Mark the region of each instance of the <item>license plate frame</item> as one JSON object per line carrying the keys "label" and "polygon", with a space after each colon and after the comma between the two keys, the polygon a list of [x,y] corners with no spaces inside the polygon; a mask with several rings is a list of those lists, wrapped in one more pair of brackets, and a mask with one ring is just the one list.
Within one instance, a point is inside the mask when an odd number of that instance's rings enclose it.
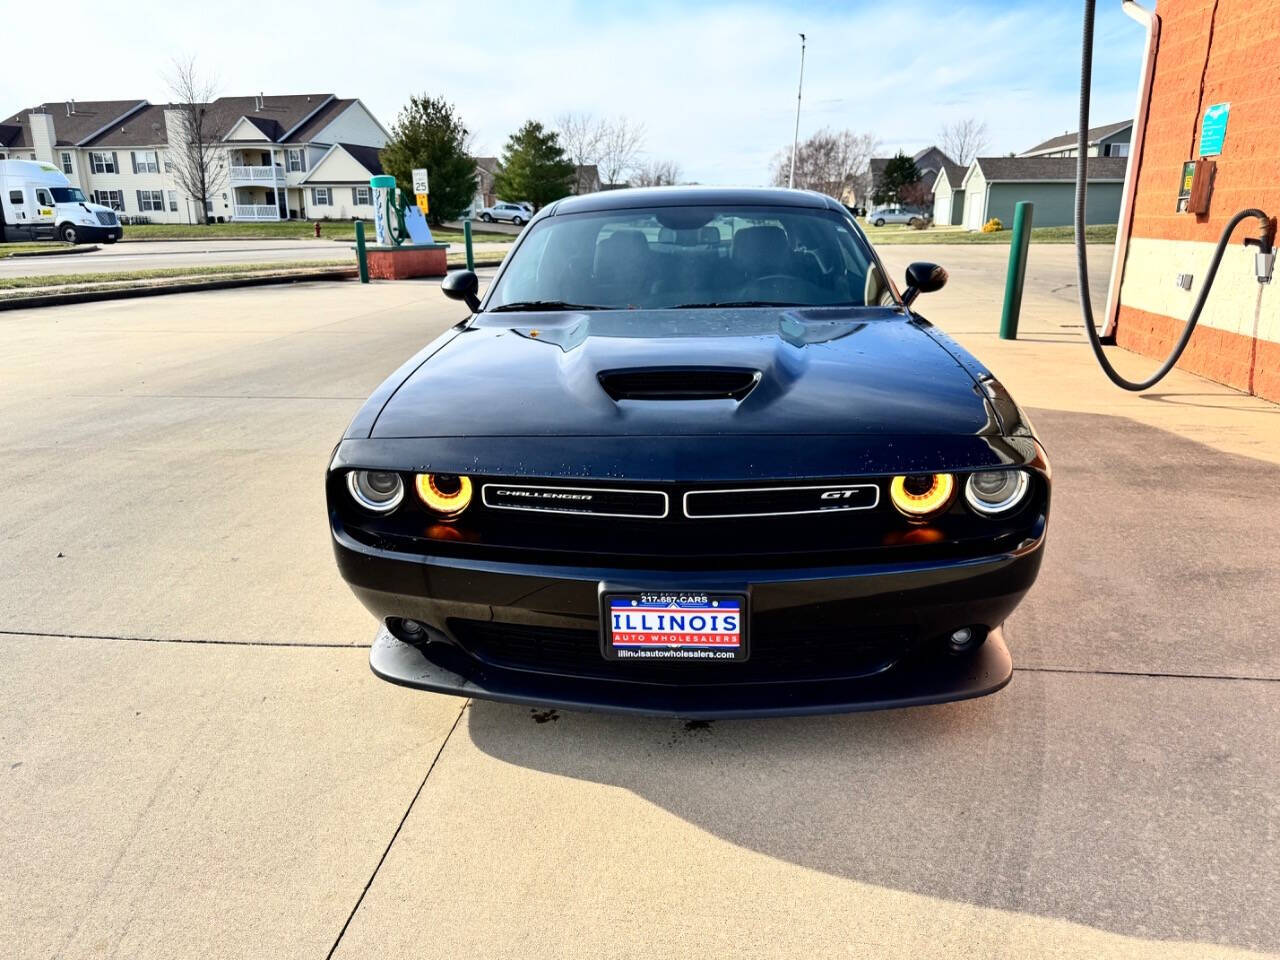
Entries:
{"label": "license plate frame", "polygon": [[[600,644],[602,656],[609,661],[648,664],[683,663],[733,664],[749,659],[749,595],[743,590],[707,590],[619,589],[602,586],[600,593]],[[614,613],[635,615],[635,620],[615,623]],[[736,611],[738,630],[727,629],[727,620]],[[682,637],[687,638],[663,643],[663,637]],[[736,643],[725,639],[736,634]]]}

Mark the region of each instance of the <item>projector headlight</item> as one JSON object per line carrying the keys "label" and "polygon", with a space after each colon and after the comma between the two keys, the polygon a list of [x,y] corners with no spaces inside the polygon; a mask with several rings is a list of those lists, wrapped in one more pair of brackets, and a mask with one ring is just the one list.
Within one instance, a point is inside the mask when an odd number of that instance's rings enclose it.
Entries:
{"label": "projector headlight", "polygon": [[416,474],[415,485],[419,497],[425,505],[443,519],[453,519],[462,513],[469,505],[472,499],[472,483],[468,477],[459,474]]}
{"label": "projector headlight", "polygon": [[984,471],[971,474],[965,486],[965,498],[970,507],[978,513],[989,516],[1007,512],[1021,503],[1030,488],[1030,478],[1025,470]]}
{"label": "projector headlight", "polygon": [[922,519],[941,512],[950,504],[955,490],[955,479],[950,473],[920,474],[893,477],[890,486],[890,497],[895,507],[903,514],[912,519]]}
{"label": "projector headlight", "polygon": [[354,470],[347,473],[347,485],[352,498],[364,508],[377,513],[389,513],[397,507],[403,498],[404,490],[401,478],[395,472],[381,471]]}

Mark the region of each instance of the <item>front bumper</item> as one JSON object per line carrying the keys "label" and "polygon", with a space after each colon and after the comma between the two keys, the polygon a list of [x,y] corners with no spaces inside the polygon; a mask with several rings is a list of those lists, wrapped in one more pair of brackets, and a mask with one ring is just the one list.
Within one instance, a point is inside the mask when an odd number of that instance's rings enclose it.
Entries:
{"label": "front bumper", "polygon": [[[817,568],[663,572],[411,555],[370,547],[335,526],[334,547],[340,571],[360,601],[383,623],[369,658],[373,672],[387,681],[431,691],[544,706],[698,717],[758,716],[853,711],[943,702],[992,694],[1007,683],[1013,670],[1000,627],[1033,583],[1042,558],[1045,521],[1042,516],[1035,537],[1007,552],[971,559]],[[632,589],[689,589],[745,593],[750,597],[752,653],[745,664],[672,666],[648,672],[634,664],[605,663],[595,644],[601,584]],[[948,649],[945,638],[964,625],[987,637],[977,649],[958,655]],[[399,620],[414,620],[426,629],[415,637],[400,628]]]}
{"label": "front bumper", "polygon": [[992,631],[978,649],[968,656],[938,655],[917,664],[901,664],[866,678],[799,681],[780,683],[672,685],[557,676],[490,667],[478,670],[456,646],[446,643],[409,644],[393,636],[385,625],[379,630],[370,654],[372,673],[387,681],[412,688],[455,695],[552,708],[711,719],[841,713],[933,704],[979,697],[1000,691],[1012,677],[1012,662],[999,627]]}
{"label": "front bumper", "polygon": [[115,242],[123,237],[123,226],[118,224],[113,226],[107,226],[96,224],[74,224],[78,239],[84,242]]}

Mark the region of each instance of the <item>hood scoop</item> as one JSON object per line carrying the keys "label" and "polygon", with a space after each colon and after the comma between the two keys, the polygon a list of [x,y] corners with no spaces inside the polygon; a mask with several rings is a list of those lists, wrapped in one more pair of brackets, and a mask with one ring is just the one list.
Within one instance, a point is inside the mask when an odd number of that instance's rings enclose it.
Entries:
{"label": "hood scoop", "polygon": [[598,375],[599,383],[613,400],[681,401],[729,399],[739,401],[746,397],[761,380],[761,371],[743,368],[698,366],[673,366],[637,368],[601,371]]}

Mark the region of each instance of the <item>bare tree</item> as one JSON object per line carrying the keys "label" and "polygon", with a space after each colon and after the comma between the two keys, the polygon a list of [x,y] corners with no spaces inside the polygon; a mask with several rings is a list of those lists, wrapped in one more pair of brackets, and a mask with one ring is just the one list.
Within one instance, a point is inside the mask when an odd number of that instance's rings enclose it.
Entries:
{"label": "bare tree", "polygon": [[167,79],[173,101],[168,110],[176,122],[170,128],[169,156],[175,181],[182,191],[198,203],[198,222],[206,223],[210,198],[220,191],[226,182],[227,172],[219,138],[221,124],[211,111],[217,92],[216,79],[198,70],[196,58],[174,58],[172,70]]}
{"label": "bare tree", "polygon": [[966,167],[988,146],[988,132],[986,123],[971,117],[943,126],[938,135],[938,146],[954,162]]}
{"label": "bare tree", "polygon": [[642,187],[668,186],[677,184],[681,176],[681,168],[677,162],[669,160],[662,161],[654,160],[649,160],[636,165],[631,174],[630,182],[633,186]]}
{"label": "bare tree", "polygon": [[572,192],[579,194],[589,192],[593,186],[586,169],[590,165],[599,163],[602,143],[605,135],[605,122],[590,113],[584,112],[578,113],[566,112],[556,119],[556,130],[565,153],[575,166],[575,180]]}
{"label": "bare tree", "polygon": [[[818,191],[845,203],[863,199],[870,160],[878,145],[876,140],[871,134],[860,134],[847,130],[837,132],[829,129],[818,130],[796,149],[795,184],[797,188]],[[789,181],[790,148],[784,148],[775,155],[771,164],[771,183],[784,187]]]}
{"label": "bare tree", "polygon": [[643,124],[633,123],[623,116],[602,122],[602,134],[598,162],[601,179],[604,184],[617,184],[623,174],[633,168],[643,147],[645,132]]}

